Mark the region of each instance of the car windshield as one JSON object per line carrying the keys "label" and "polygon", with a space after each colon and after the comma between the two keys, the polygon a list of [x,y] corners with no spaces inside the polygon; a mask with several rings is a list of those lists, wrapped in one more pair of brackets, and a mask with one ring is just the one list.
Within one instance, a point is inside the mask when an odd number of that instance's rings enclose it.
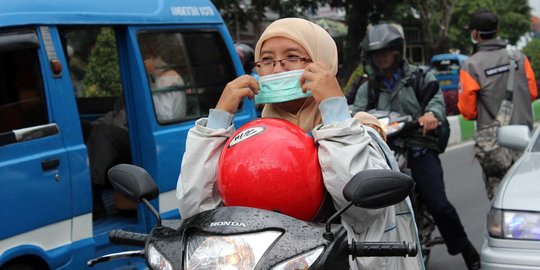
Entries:
{"label": "car windshield", "polygon": [[441,60],[432,62],[432,66],[435,73],[436,74],[449,74],[456,73],[460,69],[458,60],[454,59],[443,59],[445,60]]}

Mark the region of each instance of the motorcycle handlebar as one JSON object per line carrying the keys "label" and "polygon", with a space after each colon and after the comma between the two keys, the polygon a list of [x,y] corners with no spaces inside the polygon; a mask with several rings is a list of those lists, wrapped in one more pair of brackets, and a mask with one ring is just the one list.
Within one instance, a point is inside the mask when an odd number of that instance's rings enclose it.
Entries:
{"label": "motorcycle handlebar", "polygon": [[415,131],[421,127],[418,121],[419,120],[414,120],[410,122],[406,122],[404,126],[400,129],[394,132],[387,133],[387,138],[390,139],[396,138],[401,136],[406,135],[410,133]]}
{"label": "motorcycle handlebar", "polygon": [[409,256],[413,257],[417,255],[418,252],[416,243],[414,242],[373,242],[359,242],[353,241],[353,243],[349,244],[349,248],[350,254],[354,257],[379,257],[400,256],[404,257]]}
{"label": "motorcycle handlebar", "polygon": [[127,245],[144,247],[147,236],[147,234],[132,232],[121,230],[114,230],[109,233],[109,239],[112,243],[122,245]]}

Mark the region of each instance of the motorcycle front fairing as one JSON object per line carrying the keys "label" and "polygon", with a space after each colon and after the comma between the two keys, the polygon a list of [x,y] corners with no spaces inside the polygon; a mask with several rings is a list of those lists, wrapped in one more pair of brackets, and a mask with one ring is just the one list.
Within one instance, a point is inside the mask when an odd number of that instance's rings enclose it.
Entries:
{"label": "motorcycle front fairing", "polygon": [[[165,227],[157,227],[152,231],[147,244],[147,260],[151,265],[153,259],[157,265],[170,264],[170,268],[153,268],[157,269],[227,269],[226,266],[233,266],[238,269],[349,269],[347,235],[345,229],[339,224],[332,224],[332,231],[335,237],[333,241],[324,240],[325,224],[306,222],[276,212],[259,209],[243,207],[222,207],[203,212],[189,218],[177,221],[164,221]],[[149,258],[151,249],[155,256],[163,256],[164,261]]]}

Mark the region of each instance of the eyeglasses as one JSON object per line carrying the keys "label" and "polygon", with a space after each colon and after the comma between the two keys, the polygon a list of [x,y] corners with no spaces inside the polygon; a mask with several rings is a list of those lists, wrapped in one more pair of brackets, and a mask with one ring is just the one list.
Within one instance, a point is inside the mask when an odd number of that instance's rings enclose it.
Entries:
{"label": "eyeglasses", "polygon": [[265,72],[271,72],[275,66],[278,62],[280,63],[281,67],[286,68],[294,68],[299,67],[298,63],[309,62],[313,61],[309,58],[305,57],[301,57],[291,56],[293,57],[289,57],[277,60],[273,60],[269,58],[266,58],[255,62],[256,67],[260,69],[260,71]]}

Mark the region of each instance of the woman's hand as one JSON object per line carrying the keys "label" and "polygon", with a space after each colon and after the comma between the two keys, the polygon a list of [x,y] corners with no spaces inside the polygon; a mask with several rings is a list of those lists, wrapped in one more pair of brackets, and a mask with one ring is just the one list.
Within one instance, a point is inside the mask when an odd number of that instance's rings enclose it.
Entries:
{"label": "woman's hand", "polygon": [[246,96],[252,101],[254,97],[259,91],[259,86],[258,82],[254,77],[247,75],[243,75],[228,83],[224,89],[216,106],[216,109],[228,112],[231,114],[235,114],[237,112],[239,105]]}
{"label": "woman's hand", "polygon": [[309,64],[306,66],[305,70],[300,80],[302,87],[302,91],[305,93],[308,89],[312,92],[315,100],[318,104],[327,98],[339,96],[344,96],[343,92],[335,76],[328,65],[320,61]]}
{"label": "woman's hand", "polygon": [[426,135],[429,131],[437,128],[439,124],[438,120],[435,116],[433,112],[429,111],[426,111],[418,120],[419,124],[423,127],[423,135]]}

